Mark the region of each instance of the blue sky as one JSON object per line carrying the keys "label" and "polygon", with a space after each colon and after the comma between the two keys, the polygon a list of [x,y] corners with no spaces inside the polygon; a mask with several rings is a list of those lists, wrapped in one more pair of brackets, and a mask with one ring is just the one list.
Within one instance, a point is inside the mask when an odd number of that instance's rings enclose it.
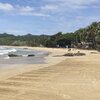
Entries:
{"label": "blue sky", "polygon": [[5,32],[17,35],[21,35],[29,33],[41,35],[39,34],[47,34],[51,35],[56,33],[60,31],[65,32],[72,32],[78,29],[79,28],[84,27],[95,21],[100,21],[100,0],[0,0],[0,33]]}

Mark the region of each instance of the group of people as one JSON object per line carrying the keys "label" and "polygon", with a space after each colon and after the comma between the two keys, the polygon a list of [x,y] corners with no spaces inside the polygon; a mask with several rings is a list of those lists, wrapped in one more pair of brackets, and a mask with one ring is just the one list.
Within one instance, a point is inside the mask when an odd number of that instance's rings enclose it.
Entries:
{"label": "group of people", "polygon": [[76,46],[72,45],[74,46],[71,46],[67,45],[66,47],[68,50],[68,52],[71,52],[71,50],[76,50]]}

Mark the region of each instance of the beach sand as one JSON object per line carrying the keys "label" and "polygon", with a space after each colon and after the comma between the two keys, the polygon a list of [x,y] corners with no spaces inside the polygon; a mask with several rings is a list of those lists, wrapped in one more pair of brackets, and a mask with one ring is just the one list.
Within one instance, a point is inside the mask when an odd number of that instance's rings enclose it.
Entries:
{"label": "beach sand", "polygon": [[[31,48],[37,50],[41,50],[51,52],[49,53],[51,54],[46,57],[45,58],[47,63],[45,64],[40,64],[12,65],[12,67],[4,68],[0,69],[0,100],[100,100],[100,53],[99,53],[96,51],[80,50],[81,52],[86,53],[86,56],[74,57],[66,57],[60,56],[66,53],[67,53],[67,49],[60,49],[46,48],[42,48],[36,47],[38,48]],[[79,50],[75,50],[71,52],[76,52]],[[60,57],[56,57],[59,55]]]}

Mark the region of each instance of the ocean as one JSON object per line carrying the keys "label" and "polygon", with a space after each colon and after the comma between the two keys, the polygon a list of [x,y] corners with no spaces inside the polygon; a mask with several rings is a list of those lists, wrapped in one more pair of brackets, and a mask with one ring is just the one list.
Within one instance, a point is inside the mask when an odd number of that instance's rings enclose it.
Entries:
{"label": "ocean", "polygon": [[[48,54],[48,52],[42,51],[37,51],[32,49],[24,48],[13,48],[0,46],[0,66],[10,64],[40,64],[45,63],[45,56],[49,55]],[[10,57],[7,55],[12,54],[18,55],[18,57]],[[36,56],[32,56],[28,57],[28,55],[34,55]]]}

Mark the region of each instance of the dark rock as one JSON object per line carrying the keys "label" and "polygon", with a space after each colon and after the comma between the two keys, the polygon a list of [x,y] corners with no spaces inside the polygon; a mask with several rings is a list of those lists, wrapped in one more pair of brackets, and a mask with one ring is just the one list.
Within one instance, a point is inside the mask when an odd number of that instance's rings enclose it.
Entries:
{"label": "dark rock", "polygon": [[29,54],[28,57],[32,57],[36,55],[33,54]]}
{"label": "dark rock", "polygon": [[21,57],[21,55],[13,54],[8,54],[9,57]]}

